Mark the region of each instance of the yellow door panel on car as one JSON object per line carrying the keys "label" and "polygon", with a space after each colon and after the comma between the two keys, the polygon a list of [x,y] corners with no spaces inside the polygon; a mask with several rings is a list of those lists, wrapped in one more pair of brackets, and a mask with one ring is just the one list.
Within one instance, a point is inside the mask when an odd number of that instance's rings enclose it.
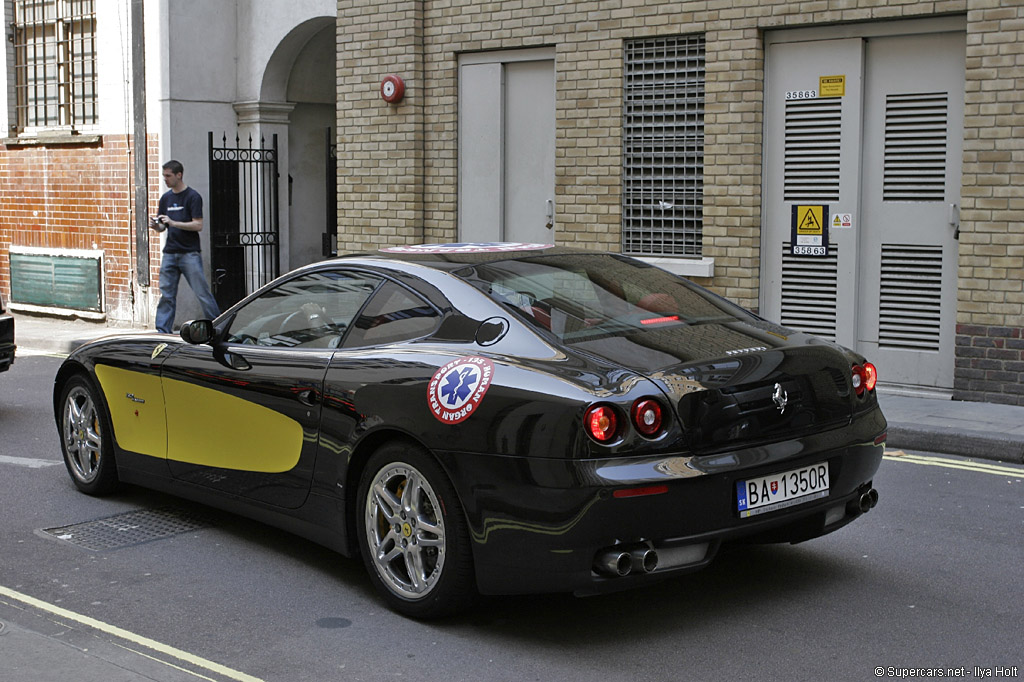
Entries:
{"label": "yellow door panel on car", "polygon": [[141,454],[162,458],[166,456],[167,441],[164,402],[159,376],[98,364],[95,369],[108,405],[115,437],[121,448]]}
{"label": "yellow door panel on car", "polygon": [[168,459],[196,465],[265,473],[281,473],[293,469],[298,463],[303,442],[303,429],[296,420],[253,402],[218,391],[166,378],[163,383],[169,428],[167,455]]}

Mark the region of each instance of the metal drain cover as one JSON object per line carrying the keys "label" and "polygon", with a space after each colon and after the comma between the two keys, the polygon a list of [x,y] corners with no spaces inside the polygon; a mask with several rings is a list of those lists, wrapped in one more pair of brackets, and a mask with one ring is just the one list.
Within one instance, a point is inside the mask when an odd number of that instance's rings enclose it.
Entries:
{"label": "metal drain cover", "polygon": [[83,548],[96,551],[123,548],[212,526],[209,522],[200,516],[180,508],[166,507],[132,511],[96,520],[56,528],[42,529],[45,533]]}

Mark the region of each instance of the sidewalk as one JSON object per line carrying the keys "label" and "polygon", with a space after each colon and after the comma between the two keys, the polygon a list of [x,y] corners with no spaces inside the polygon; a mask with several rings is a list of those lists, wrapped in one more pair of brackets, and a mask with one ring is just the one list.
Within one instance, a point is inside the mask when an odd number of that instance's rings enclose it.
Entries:
{"label": "sidewalk", "polygon": [[20,682],[53,682],[57,680],[75,680],[79,682],[196,682],[227,679],[201,667],[191,671],[188,661],[77,623],[31,608],[0,595],[0,654],[5,680]]}
{"label": "sidewalk", "polygon": [[[921,397],[927,394],[910,395],[886,388],[883,382],[879,387],[879,399],[889,424],[887,444],[890,448],[925,451],[1024,464],[1024,407],[949,400],[936,397]],[[113,327],[100,323],[16,313],[16,342],[20,352],[30,350],[66,354],[86,341],[112,334],[145,331]]]}

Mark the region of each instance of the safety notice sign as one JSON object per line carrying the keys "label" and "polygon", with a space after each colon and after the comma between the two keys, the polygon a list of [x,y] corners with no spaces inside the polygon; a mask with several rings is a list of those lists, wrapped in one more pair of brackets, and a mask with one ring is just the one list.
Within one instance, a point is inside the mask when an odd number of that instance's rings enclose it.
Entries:
{"label": "safety notice sign", "polygon": [[845,75],[833,75],[829,76],[819,76],[819,97],[843,97],[845,94]]}
{"label": "safety notice sign", "polygon": [[791,250],[793,255],[828,256],[829,205],[794,205],[792,209]]}
{"label": "safety notice sign", "polygon": [[831,229],[847,229],[853,227],[853,216],[849,213],[837,213],[832,217],[831,224]]}

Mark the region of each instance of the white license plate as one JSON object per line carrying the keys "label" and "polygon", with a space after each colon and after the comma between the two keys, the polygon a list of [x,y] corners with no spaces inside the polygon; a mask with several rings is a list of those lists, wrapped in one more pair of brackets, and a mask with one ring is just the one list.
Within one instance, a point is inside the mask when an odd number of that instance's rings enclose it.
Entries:
{"label": "white license plate", "polygon": [[800,504],[827,496],[829,492],[829,469],[827,461],[817,464],[777,474],[737,482],[737,503],[740,517],[744,518]]}

